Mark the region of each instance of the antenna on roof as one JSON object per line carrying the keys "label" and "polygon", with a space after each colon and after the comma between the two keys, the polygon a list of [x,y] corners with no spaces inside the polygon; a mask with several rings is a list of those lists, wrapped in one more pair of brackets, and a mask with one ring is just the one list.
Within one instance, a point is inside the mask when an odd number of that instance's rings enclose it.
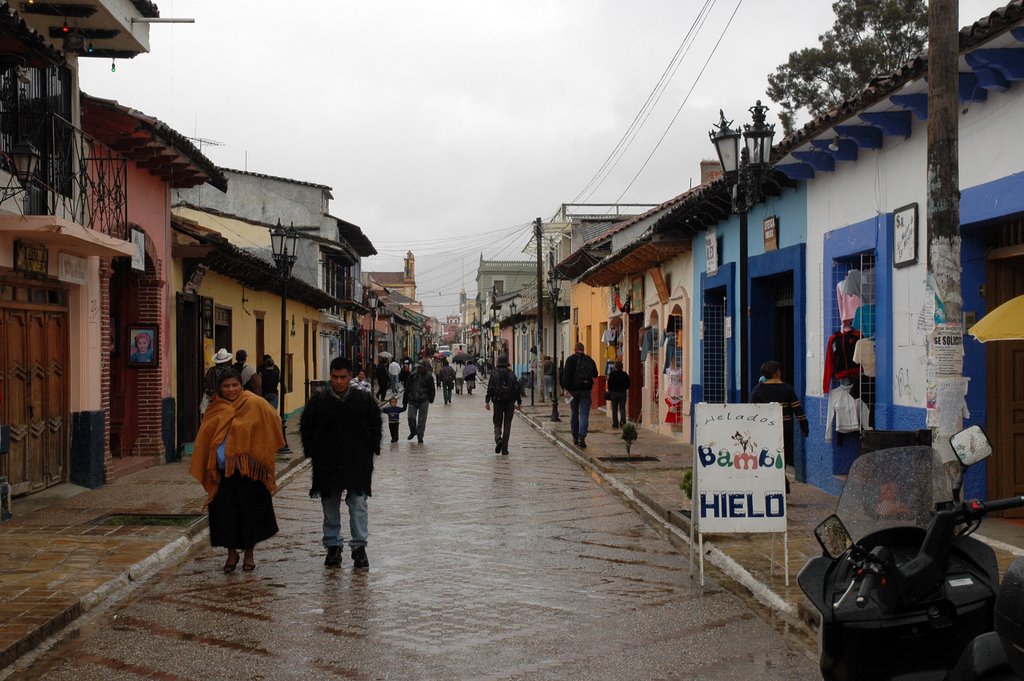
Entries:
{"label": "antenna on roof", "polygon": [[186,138],[198,144],[199,149],[201,152],[204,145],[211,146],[225,146],[225,144],[214,140],[197,137],[192,137],[186,136]]}

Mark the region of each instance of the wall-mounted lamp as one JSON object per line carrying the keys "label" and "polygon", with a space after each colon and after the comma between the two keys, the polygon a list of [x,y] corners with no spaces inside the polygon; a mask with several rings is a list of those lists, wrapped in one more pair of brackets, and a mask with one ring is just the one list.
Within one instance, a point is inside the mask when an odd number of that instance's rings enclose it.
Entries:
{"label": "wall-mounted lamp", "polygon": [[291,328],[290,335],[295,337],[296,333],[295,327],[296,325],[295,320],[295,316],[293,313],[291,320]]}
{"label": "wall-mounted lamp", "polygon": [[[41,160],[41,155],[37,148],[28,140],[23,139],[13,146],[9,154],[4,158],[6,169],[11,173],[12,179],[7,186],[0,191],[0,204],[27,190],[33,181]],[[16,186],[14,180],[18,181]]]}

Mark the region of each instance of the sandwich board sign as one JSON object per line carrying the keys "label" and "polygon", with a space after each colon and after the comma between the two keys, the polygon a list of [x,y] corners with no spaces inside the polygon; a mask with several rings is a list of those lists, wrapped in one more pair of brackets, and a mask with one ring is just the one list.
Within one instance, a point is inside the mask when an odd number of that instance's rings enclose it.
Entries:
{"label": "sandwich board sign", "polygon": [[724,404],[698,403],[696,407],[691,518],[691,552],[693,547],[692,534],[697,531],[700,550],[700,571],[703,585],[703,535],[733,533],[772,533],[772,561],[774,565],[774,533],[783,533],[785,573],[788,586],[788,536],[787,531],[782,407],[778,404]]}

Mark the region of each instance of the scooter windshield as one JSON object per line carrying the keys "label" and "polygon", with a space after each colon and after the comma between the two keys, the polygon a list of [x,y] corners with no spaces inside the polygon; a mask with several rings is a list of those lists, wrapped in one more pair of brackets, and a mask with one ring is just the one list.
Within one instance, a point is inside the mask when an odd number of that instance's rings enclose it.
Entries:
{"label": "scooter windshield", "polygon": [[952,484],[939,455],[930,447],[916,446],[880,450],[860,456],[852,464],[838,504],[836,512],[855,542],[877,531],[894,527],[910,527],[927,528],[937,504],[953,500]]}

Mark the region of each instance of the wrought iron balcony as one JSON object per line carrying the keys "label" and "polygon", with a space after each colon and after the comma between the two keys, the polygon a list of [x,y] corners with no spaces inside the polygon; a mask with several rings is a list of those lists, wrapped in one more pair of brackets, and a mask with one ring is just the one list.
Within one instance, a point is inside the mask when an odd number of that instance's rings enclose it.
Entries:
{"label": "wrought iron balcony", "polygon": [[[3,170],[9,174],[7,186],[1,189],[4,199],[15,198],[24,215],[50,215],[77,223],[109,236],[124,240],[128,239],[127,188],[127,159],[56,114],[0,110],[0,149],[3,159]],[[26,189],[22,192],[12,164],[12,150],[21,141],[29,141],[40,153],[40,161]]]}

